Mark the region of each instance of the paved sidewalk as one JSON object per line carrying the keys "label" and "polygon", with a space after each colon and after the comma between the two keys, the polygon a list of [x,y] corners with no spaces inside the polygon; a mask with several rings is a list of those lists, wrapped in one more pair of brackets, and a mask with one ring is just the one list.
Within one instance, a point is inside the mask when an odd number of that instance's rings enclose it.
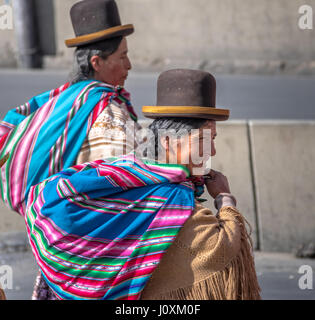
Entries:
{"label": "paved sidewalk", "polygon": [[[299,259],[294,257],[294,255],[285,253],[277,253],[255,252],[255,258],[256,268],[258,277],[262,290],[262,298],[269,300],[315,300],[315,259]],[[301,275],[299,272],[300,267],[305,265],[310,266],[312,270],[313,289],[309,290],[307,289],[303,290],[299,288],[299,281],[305,273],[305,270]]]}
{"label": "paved sidewalk", "polygon": [[[315,260],[305,259],[296,259],[293,255],[281,253],[269,253],[255,252],[256,266],[258,277],[262,290],[262,298],[270,300],[315,300],[315,283],[313,282],[313,289],[300,290],[299,285],[299,279],[304,275],[297,272],[302,265],[310,265],[315,274]],[[11,267],[13,272],[13,278],[12,289],[5,289],[8,300],[30,300],[34,281],[37,271],[36,264],[30,251],[26,252],[14,252],[4,254],[0,253],[0,266],[7,265]],[[313,275],[313,281],[315,277]]]}

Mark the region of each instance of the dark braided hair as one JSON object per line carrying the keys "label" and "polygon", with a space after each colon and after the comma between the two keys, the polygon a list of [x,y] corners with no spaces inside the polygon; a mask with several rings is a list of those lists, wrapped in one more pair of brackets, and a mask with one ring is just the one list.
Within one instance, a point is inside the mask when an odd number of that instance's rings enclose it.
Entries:
{"label": "dark braided hair", "polygon": [[161,135],[159,135],[159,130],[164,130],[169,135],[174,135],[178,137],[183,136],[190,133],[194,129],[198,129],[205,125],[208,120],[207,119],[191,118],[186,118],[176,117],[172,118],[158,118],[153,121],[148,128],[151,132],[148,136],[149,138],[148,148],[144,154],[148,157],[157,160],[158,156],[161,151],[159,138],[160,139]]}
{"label": "dark braided hair", "polygon": [[93,79],[94,75],[94,70],[91,64],[91,58],[96,55],[100,57],[105,60],[106,59],[117,50],[123,38],[122,36],[113,38],[101,41],[101,42],[83,46],[77,48],[74,53],[74,60],[73,69],[70,75],[70,83],[73,84],[77,83],[77,82],[86,80]]}

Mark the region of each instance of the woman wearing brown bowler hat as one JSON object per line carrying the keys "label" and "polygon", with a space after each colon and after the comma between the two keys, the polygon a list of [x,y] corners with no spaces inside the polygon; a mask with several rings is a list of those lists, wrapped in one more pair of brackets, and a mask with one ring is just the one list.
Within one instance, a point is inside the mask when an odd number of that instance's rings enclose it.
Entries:
{"label": "woman wearing brown bowler hat", "polygon": [[[131,65],[128,55],[128,49],[126,37],[134,32],[133,24],[122,25],[115,0],[83,0],[73,5],[70,12],[71,19],[76,37],[65,41],[66,47],[75,48],[74,57],[74,67],[71,74],[70,87],[85,81],[98,81],[101,86],[106,86],[118,93],[116,98],[106,102],[105,106],[92,125],[86,138],[81,147],[76,159],[76,164],[83,163],[88,161],[120,155],[134,149],[138,141],[129,141],[126,137],[135,136],[134,131],[142,129],[137,122],[137,117],[129,100],[129,93],[122,88],[128,76]],[[48,286],[40,272],[36,279],[32,300],[55,300],[56,296]]]}
{"label": "woman wearing brown bowler hat", "polygon": [[[196,198],[194,214],[188,219],[180,231],[175,241],[167,251],[142,292],[141,299],[146,300],[162,300],[166,299],[183,300],[260,299],[260,289],[258,283],[253,259],[251,238],[246,229],[246,220],[236,208],[236,200],[231,194],[227,178],[220,172],[212,170],[205,175],[200,174],[201,167],[206,173],[206,163],[209,157],[216,154],[214,142],[216,135],[216,121],[223,121],[229,119],[229,110],[215,108],[216,85],[215,78],[209,73],[193,70],[178,69],[167,71],[161,74],[158,81],[157,96],[157,106],[143,106],[143,112],[146,117],[155,119],[149,127],[153,134],[153,150],[147,150],[147,156],[156,160],[185,165],[195,177],[195,186],[197,190],[205,185],[208,192],[213,199],[218,213],[214,214],[200,203],[202,199]],[[192,160],[192,156],[199,153],[202,157],[202,161],[196,164]],[[209,136],[210,144],[203,144],[206,131]],[[189,159],[186,163],[183,159]]]}
{"label": "woman wearing brown bowler hat", "polygon": [[[214,140],[216,134],[215,125],[217,121],[229,119],[229,110],[215,108],[215,78],[208,73],[192,70],[171,70],[161,75],[158,82],[158,106],[144,107],[144,115],[155,119],[151,125],[153,143],[147,142],[146,156],[151,159],[141,159],[132,154],[112,159],[98,159],[62,171],[33,187],[30,193],[26,212],[28,233],[34,256],[45,278],[59,299],[157,300],[172,299],[176,300],[253,299],[260,299],[260,292],[255,269],[250,236],[246,228],[246,220],[236,208],[236,201],[230,192],[228,181],[221,173],[214,171],[207,173],[205,163],[209,157],[215,155]],[[205,184],[219,212],[215,215],[203,205],[201,197]],[[196,159],[197,154],[201,155],[200,159]],[[209,144],[201,141],[210,140]]]}

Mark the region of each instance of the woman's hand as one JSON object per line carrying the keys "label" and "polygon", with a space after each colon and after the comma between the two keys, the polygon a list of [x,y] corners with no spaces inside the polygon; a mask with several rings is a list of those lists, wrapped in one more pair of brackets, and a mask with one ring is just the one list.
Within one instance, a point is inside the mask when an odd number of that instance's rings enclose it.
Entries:
{"label": "woman's hand", "polygon": [[228,181],[226,176],[224,176],[221,172],[213,170],[211,170],[209,174],[205,176],[204,176],[207,189],[209,193],[214,199],[221,193],[231,193],[230,190]]}

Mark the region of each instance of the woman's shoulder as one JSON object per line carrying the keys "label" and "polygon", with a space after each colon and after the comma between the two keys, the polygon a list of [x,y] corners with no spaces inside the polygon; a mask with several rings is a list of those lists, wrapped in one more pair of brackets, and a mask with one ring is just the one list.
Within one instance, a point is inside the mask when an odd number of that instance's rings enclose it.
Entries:
{"label": "woman's shoulder", "polygon": [[209,215],[214,216],[214,214],[212,210],[207,207],[207,206],[200,202],[196,199],[195,200],[195,205],[194,214],[198,216],[203,215]]}

